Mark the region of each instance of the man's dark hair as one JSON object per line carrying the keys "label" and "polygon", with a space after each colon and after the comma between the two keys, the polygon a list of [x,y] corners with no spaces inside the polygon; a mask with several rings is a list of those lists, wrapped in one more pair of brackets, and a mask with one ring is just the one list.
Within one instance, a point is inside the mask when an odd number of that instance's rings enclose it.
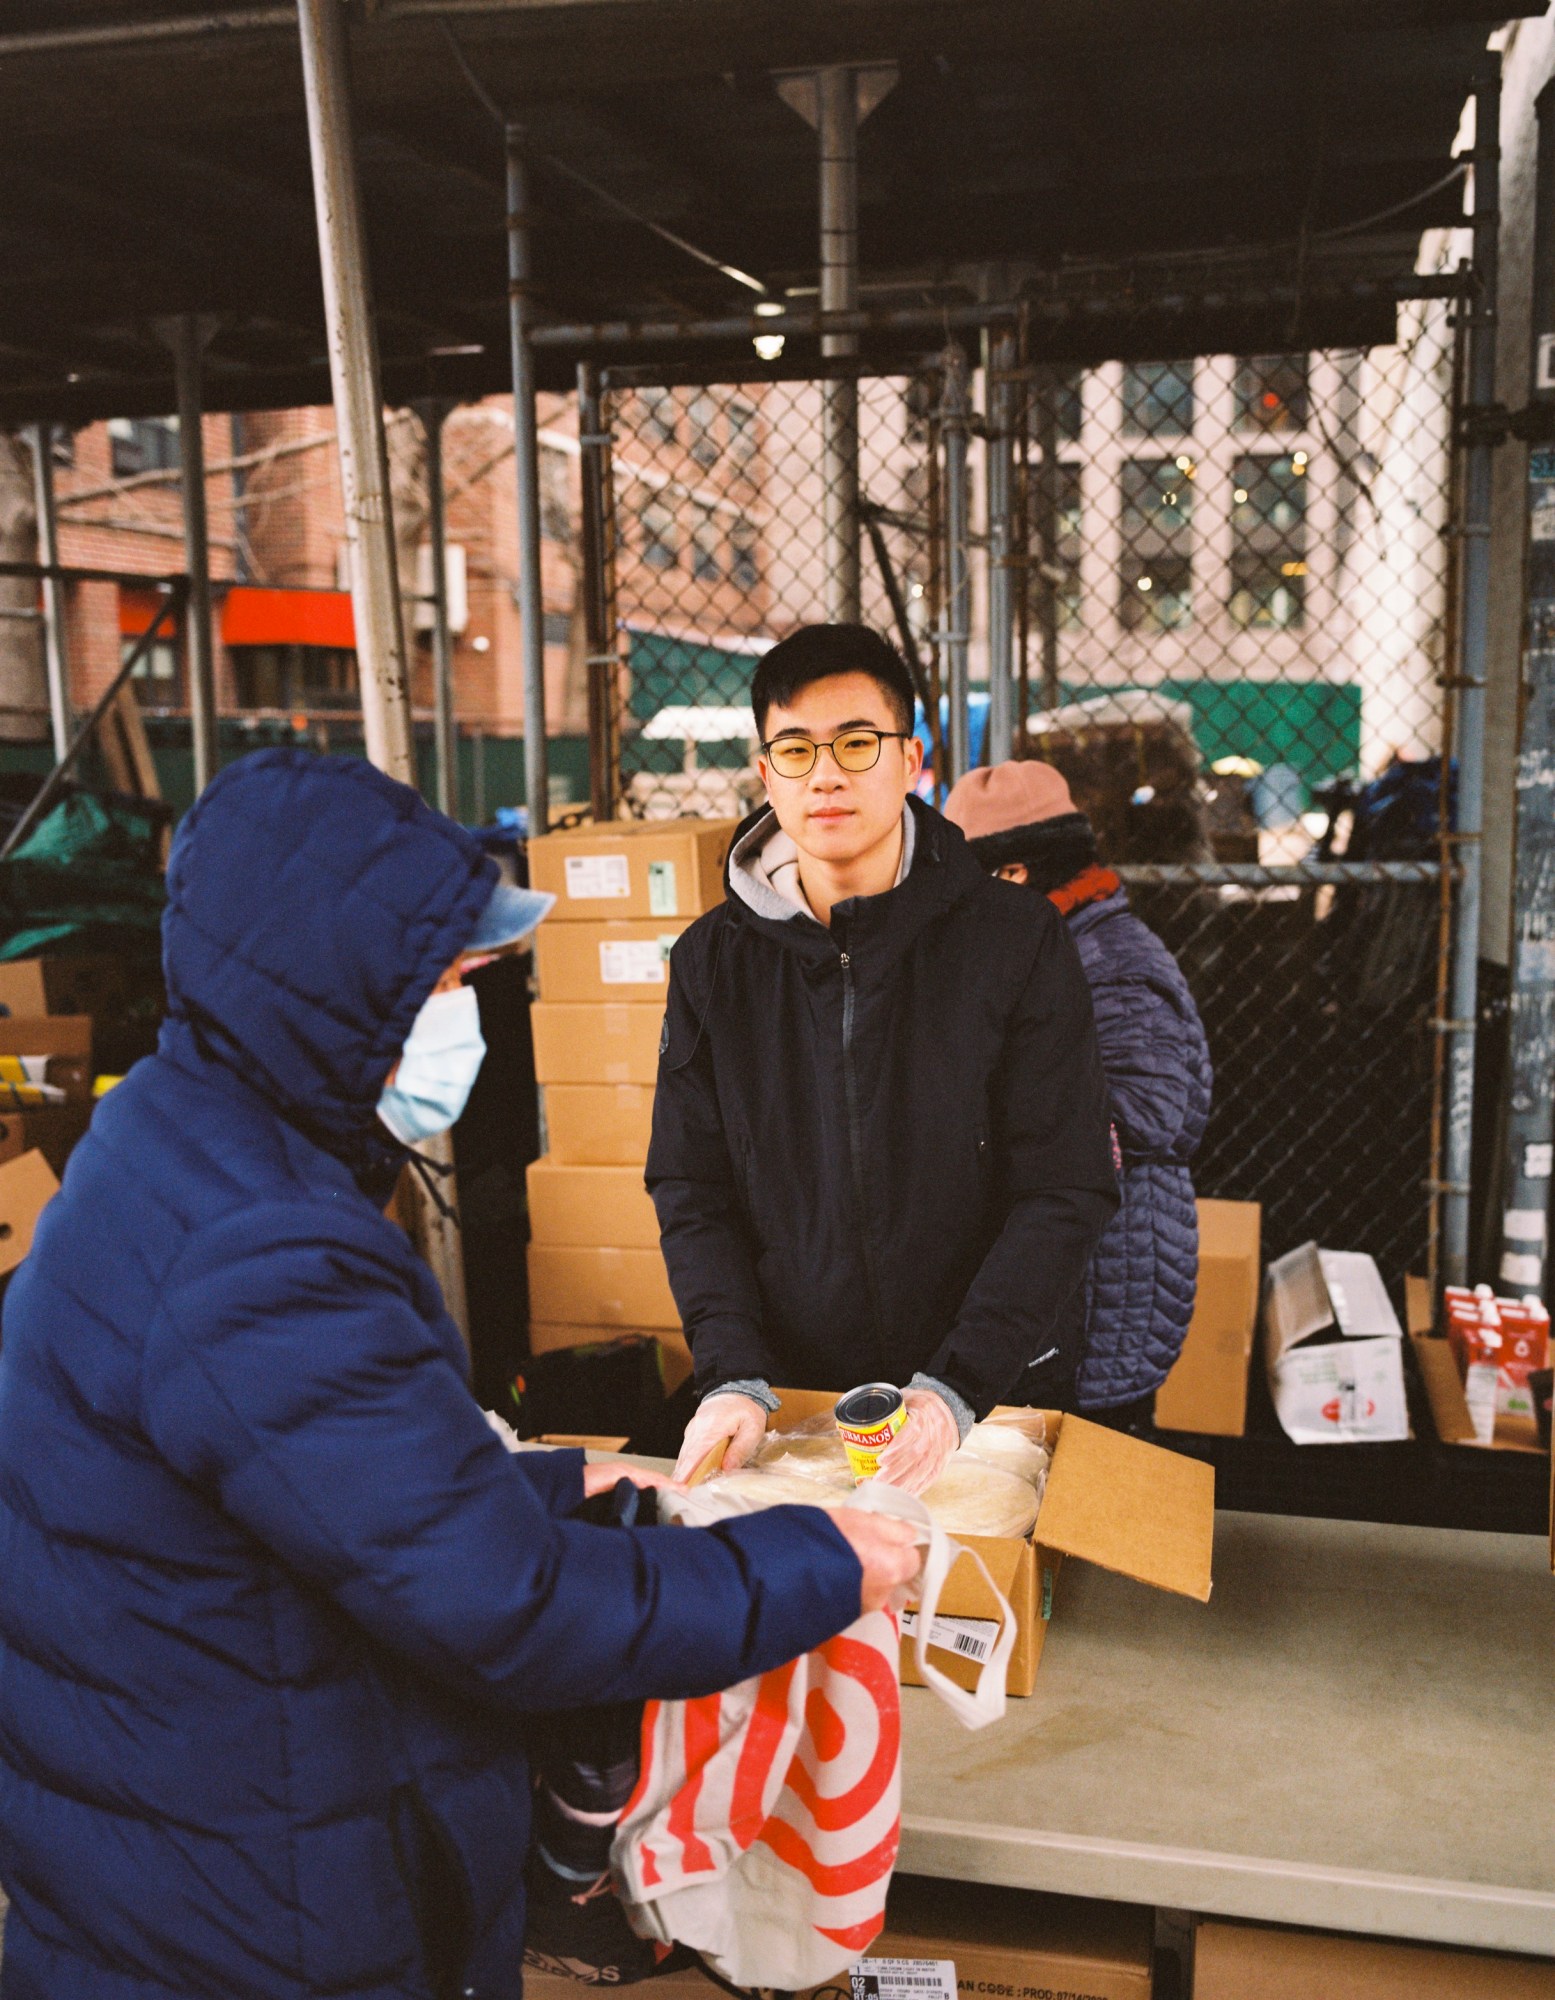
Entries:
{"label": "man's dark hair", "polygon": [[868,675],[885,693],[898,726],[905,734],[914,728],[915,692],[908,670],[896,650],[881,635],[860,624],[823,624],[803,627],[770,649],[759,662],[751,686],[751,703],[759,737],[765,739],[768,712],[775,706],[787,707],[804,688],[829,678],[856,673]]}

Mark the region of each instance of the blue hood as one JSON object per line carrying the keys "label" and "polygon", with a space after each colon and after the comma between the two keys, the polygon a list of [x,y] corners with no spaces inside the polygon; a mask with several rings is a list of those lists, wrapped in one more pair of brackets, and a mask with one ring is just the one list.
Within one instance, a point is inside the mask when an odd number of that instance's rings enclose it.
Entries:
{"label": "blue hood", "polygon": [[352,1164],[379,1148],[375,1105],[413,1021],[444,970],[470,939],[499,875],[472,835],[426,806],[415,792],[361,761],[283,748],[257,751],[218,774],[180,825],[171,853],[162,933],[169,1016],[162,1035],[162,1053],[187,1062],[191,1038],[200,1056],[230,1070],[312,1138]]}

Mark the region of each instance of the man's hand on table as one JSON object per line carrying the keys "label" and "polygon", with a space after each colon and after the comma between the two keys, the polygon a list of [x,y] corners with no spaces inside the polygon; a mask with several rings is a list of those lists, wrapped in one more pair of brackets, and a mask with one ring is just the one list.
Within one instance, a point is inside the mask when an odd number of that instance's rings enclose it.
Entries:
{"label": "man's hand on table", "polygon": [[957,1421],[944,1399],[932,1390],[908,1388],[903,1397],[909,1420],[878,1460],[878,1479],[915,1496],[923,1493],[938,1479],[961,1442]]}
{"label": "man's hand on table", "polygon": [[757,1400],[740,1392],[714,1393],[704,1398],[687,1427],[674,1471],[675,1482],[684,1482],[691,1477],[716,1445],[725,1441],[721,1470],[732,1470],[746,1463],[760,1443],[766,1429],[767,1411]]}

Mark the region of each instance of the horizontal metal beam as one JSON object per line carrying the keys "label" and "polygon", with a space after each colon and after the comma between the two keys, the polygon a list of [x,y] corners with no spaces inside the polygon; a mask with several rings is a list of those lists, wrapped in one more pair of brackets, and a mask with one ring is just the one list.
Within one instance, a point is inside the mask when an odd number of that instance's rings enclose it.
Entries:
{"label": "horizontal metal beam", "polygon": [[772,335],[799,337],[827,334],[932,333],[975,328],[1015,316],[1019,307],[1007,304],[953,304],[941,307],[881,308],[839,312],[786,312],[766,317],[754,314],[702,320],[622,320],[591,323],[537,325],[531,339],[537,349],[588,349],[739,340]]}
{"label": "horizontal metal beam", "polygon": [[1279,864],[1231,863],[1118,863],[1113,870],[1126,884],[1144,886],[1236,887],[1254,889],[1274,887],[1355,887],[1408,884],[1429,884],[1439,882],[1442,870],[1436,861],[1371,861]]}

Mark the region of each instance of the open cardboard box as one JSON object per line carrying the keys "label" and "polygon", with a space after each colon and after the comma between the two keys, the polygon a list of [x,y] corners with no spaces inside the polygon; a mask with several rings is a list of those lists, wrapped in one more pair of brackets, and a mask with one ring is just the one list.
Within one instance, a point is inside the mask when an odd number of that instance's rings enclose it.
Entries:
{"label": "open cardboard box", "polygon": [[[1214,1468],[1072,1415],[1047,1412],[1053,1457],[1035,1528],[1028,1538],[957,1537],[981,1557],[991,1577],[1015,1613],[1018,1633],[1007,1671],[1007,1692],[1024,1696],[1032,1693],[1052,1610],[1054,1585],[1064,1556],[1080,1558],[1152,1586],[1206,1602],[1210,1597],[1214,1517]],[[939,1618],[994,1626],[998,1615],[995,1599],[973,1565],[963,1560],[952,1571],[941,1598]],[[779,1410],[769,1418],[769,1428],[780,1432],[833,1409],[836,1394],[779,1389]],[[972,1687],[979,1669],[976,1661],[936,1645],[936,1663],[961,1685]],[[920,1686],[911,1639],[903,1638],[900,1678]]]}
{"label": "open cardboard box", "polygon": [[1438,1436],[1443,1442],[1482,1450],[1541,1451],[1535,1419],[1509,1414],[1497,1415],[1493,1443],[1483,1443],[1476,1435],[1455,1356],[1445,1335],[1436,1333],[1430,1285],[1426,1279],[1409,1275],[1405,1280],[1406,1325]]}

